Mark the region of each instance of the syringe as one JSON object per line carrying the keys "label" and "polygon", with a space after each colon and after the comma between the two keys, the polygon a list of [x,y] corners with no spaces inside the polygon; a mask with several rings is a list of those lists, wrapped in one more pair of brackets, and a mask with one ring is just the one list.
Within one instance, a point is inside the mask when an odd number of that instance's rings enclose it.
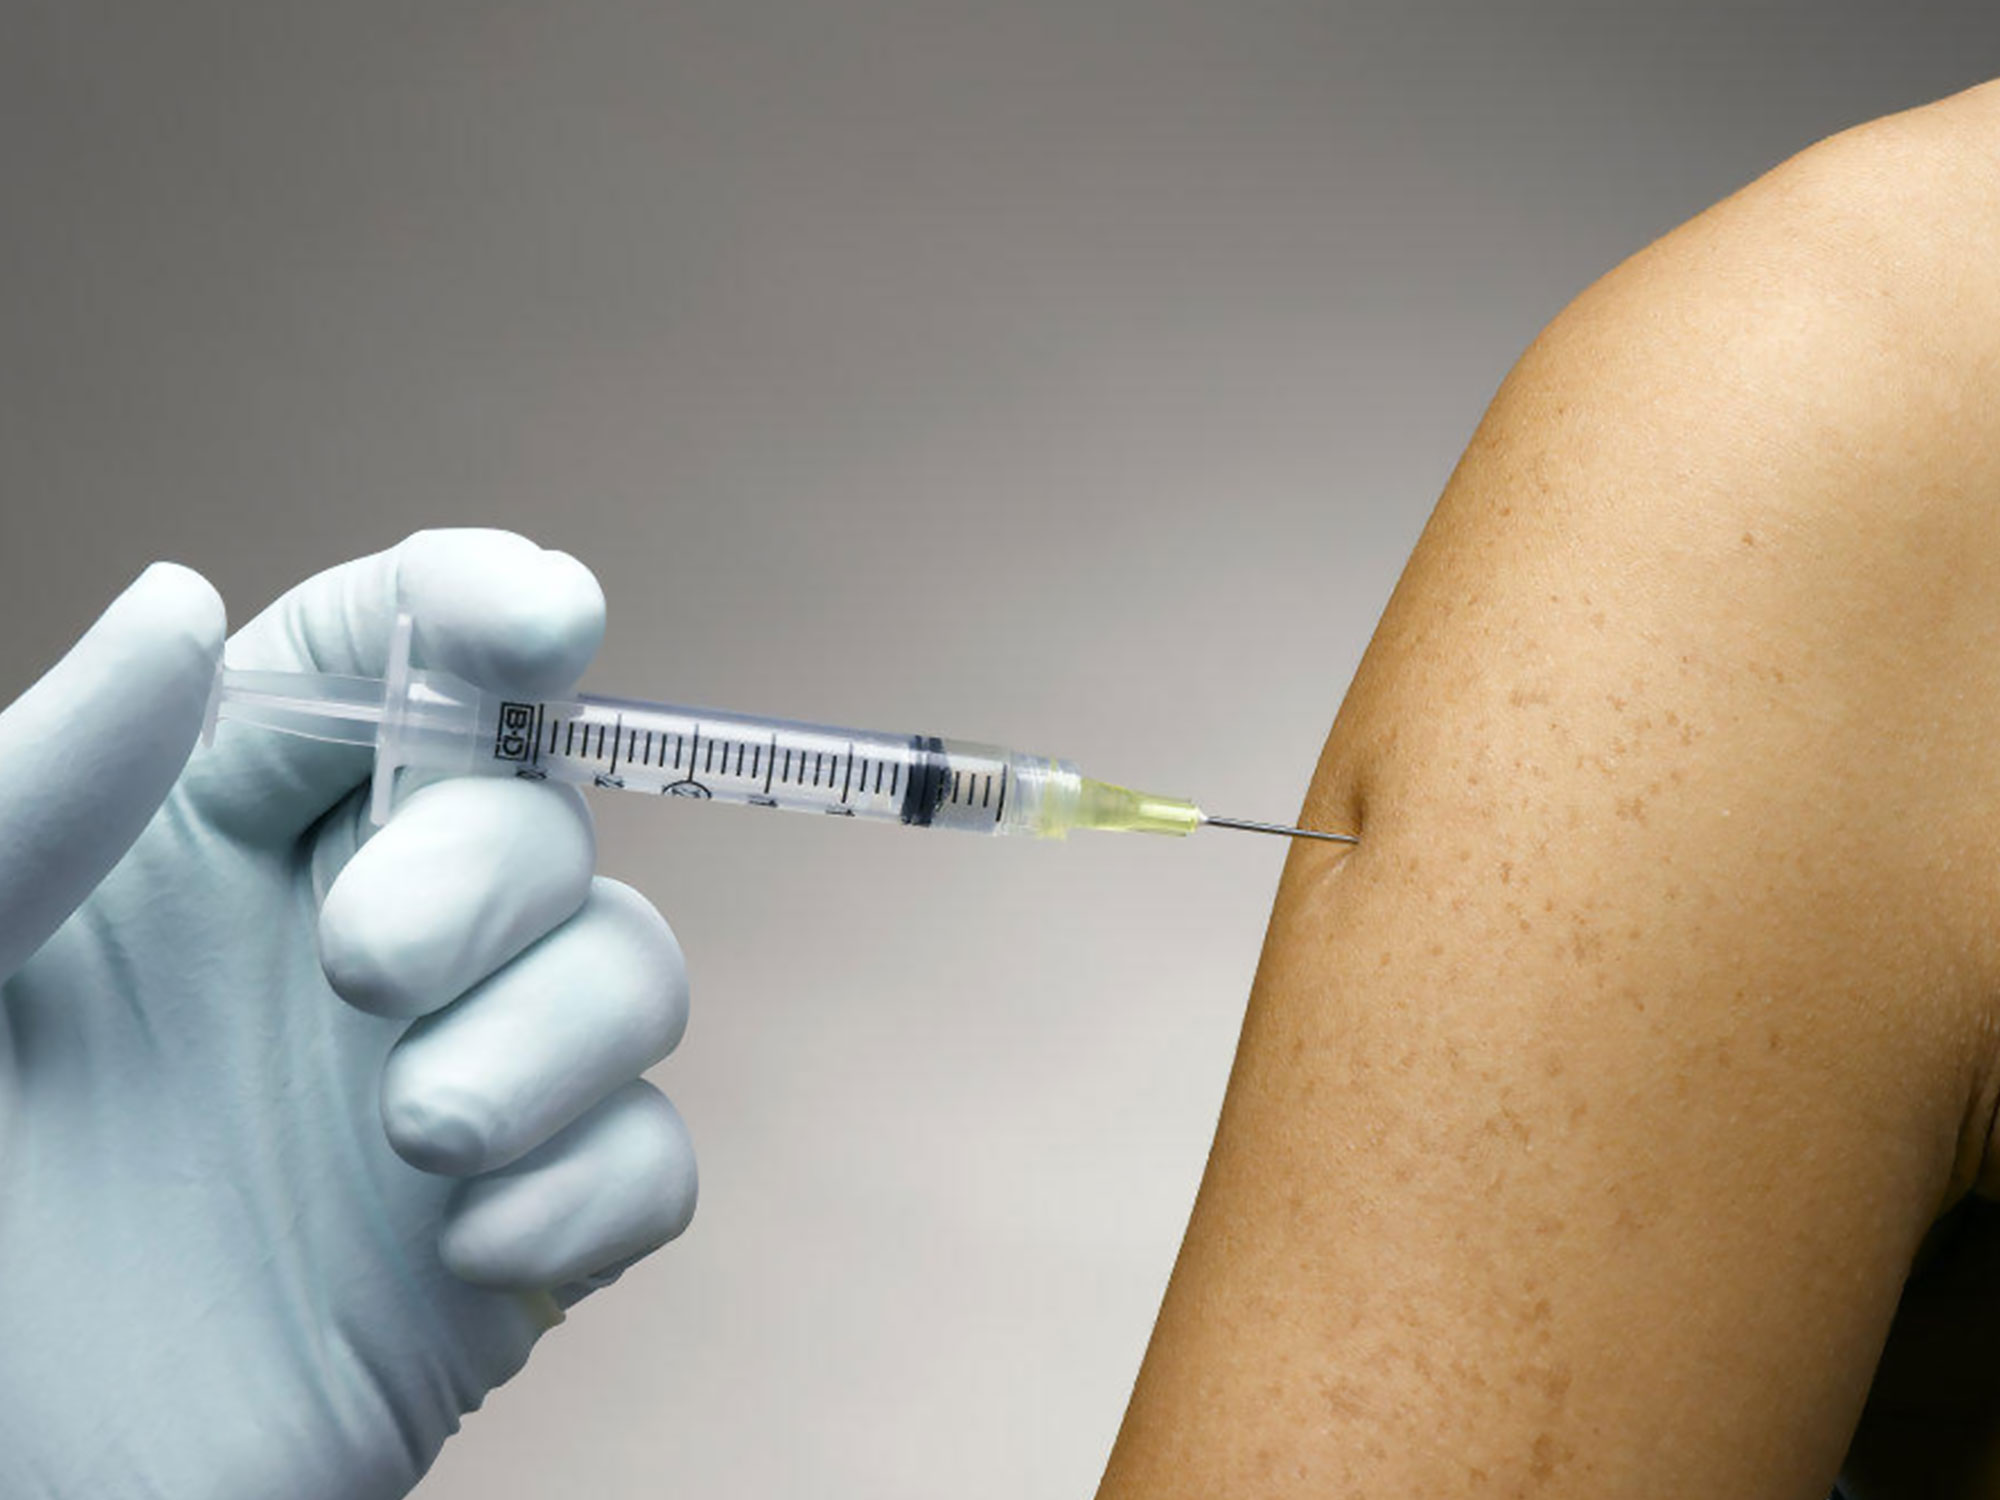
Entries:
{"label": "syringe", "polygon": [[1076,828],[1186,835],[1203,824],[1355,844],[1357,837],[1212,816],[1185,799],[1151,795],[1082,776],[1074,764],[989,745],[932,736],[879,733],[590,695],[566,700],[514,700],[487,692],[449,672],[411,667],[411,620],[406,614],[395,623],[385,678],[219,668],[203,737],[211,741],[219,718],[322,741],[374,747],[371,818],[387,822],[398,770],[499,775],[897,822],[911,826],[1059,838]]}

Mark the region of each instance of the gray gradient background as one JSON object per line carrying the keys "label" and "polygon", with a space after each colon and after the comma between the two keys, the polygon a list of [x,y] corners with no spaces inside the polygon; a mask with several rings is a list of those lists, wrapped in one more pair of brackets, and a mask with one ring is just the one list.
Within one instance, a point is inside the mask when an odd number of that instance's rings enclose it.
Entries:
{"label": "gray gradient background", "polygon": [[[218,583],[239,622],[297,578],[431,524],[507,525],[586,559],[608,590],[611,631],[590,685],[604,691],[1011,742],[1248,817],[1290,818],[1343,690],[1420,525],[1495,384],[1540,325],[1617,260],[1818,136],[2000,73],[2000,9],[1984,0],[1328,3],[899,3],[123,5],[12,3],[0,41],[0,583],[6,594],[0,693],[18,692],[149,558],[181,559]],[[690,953],[696,1014],[682,1051],[659,1071],[702,1148],[703,1207],[688,1237],[582,1308],[444,1452],[422,1498],[1085,1495],[1113,1434],[1196,1186],[1283,850],[1251,836],[1016,845],[635,799],[598,804],[606,869],[650,893]]]}

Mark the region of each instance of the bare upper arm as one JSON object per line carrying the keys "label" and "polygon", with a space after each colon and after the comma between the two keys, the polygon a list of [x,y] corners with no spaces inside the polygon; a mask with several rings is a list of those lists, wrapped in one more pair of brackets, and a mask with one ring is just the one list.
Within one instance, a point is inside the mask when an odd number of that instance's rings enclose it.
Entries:
{"label": "bare upper arm", "polygon": [[1881,208],[1932,169],[1947,184],[1963,162],[1907,118],[1870,137],[1841,138],[1727,201],[1594,286],[1536,342],[1495,400],[1398,586],[1329,740],[1305,814],[1318,827],[1360,827],[1360,848],[1298,847],[1286,868],[1207,1177],[1103,1496],[1824,1496],[1855,1422],[1912,1256],[1938,1214],[1978,1176],[1993,1102],[1994,851],[2000,844],[2000,526],[1980,486],[2000,478],[2000,412],[1962,320],[1985,303],[2000,332],[2000,273],[1955,280],[1950,258]]}

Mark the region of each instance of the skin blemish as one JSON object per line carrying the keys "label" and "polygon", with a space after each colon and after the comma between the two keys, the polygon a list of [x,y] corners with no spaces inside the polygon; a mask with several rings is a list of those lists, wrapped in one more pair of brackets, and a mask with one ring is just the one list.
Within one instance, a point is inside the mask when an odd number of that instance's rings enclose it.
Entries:
{"label": "skin blemish", "polygon": [[1356,1418],[1370,1418],[1373,1414],[1364,1397],[1365,1393],[1357,1381],[1345,1376],[1322,1376],[1318,1382],[1323,1404],[1331,1411],[1339,1415]]}
{"label": "skin blemish", "polygon": [[1536,1388],[1555,1406],[1562,1406],[1570,1393],[1570,1372],[1558,1364],[1531,1364],[1522,1373],[1522,1384]]}
{"label": "skin blemish", "polygon": [[1454,1361],[1450,1367],[1449,1371],[1454,1383],[1470,1390],[1483,1391],[1488,1388],[1488,1382],[1481,1370],[1459,1361]]}
{"label": "skin blemish", "polygon": [[1574,1451],[1565,1445],[1559,1444],[1552,1434],[1544,1433],[1537,1438],[1533,1449],[1530,1470],[1531,1477],[1539,1483],[1545,1484],[1554,1477],[1558,1467],[1569,1460]]}

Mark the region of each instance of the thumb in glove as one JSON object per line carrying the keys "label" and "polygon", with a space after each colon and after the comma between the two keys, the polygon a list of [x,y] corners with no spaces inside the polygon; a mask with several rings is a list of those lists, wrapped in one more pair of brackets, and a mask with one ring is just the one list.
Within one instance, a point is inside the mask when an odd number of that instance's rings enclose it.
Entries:
{"label": "thumb in glove", "polygon": [[199,735],[222,646],[225,616],[221,598],[200,575],[174,563],[154,563],[118,597],[66,656],[0,715],[0,981],[15,972],[85,899],[131,846],[168,795]]}

